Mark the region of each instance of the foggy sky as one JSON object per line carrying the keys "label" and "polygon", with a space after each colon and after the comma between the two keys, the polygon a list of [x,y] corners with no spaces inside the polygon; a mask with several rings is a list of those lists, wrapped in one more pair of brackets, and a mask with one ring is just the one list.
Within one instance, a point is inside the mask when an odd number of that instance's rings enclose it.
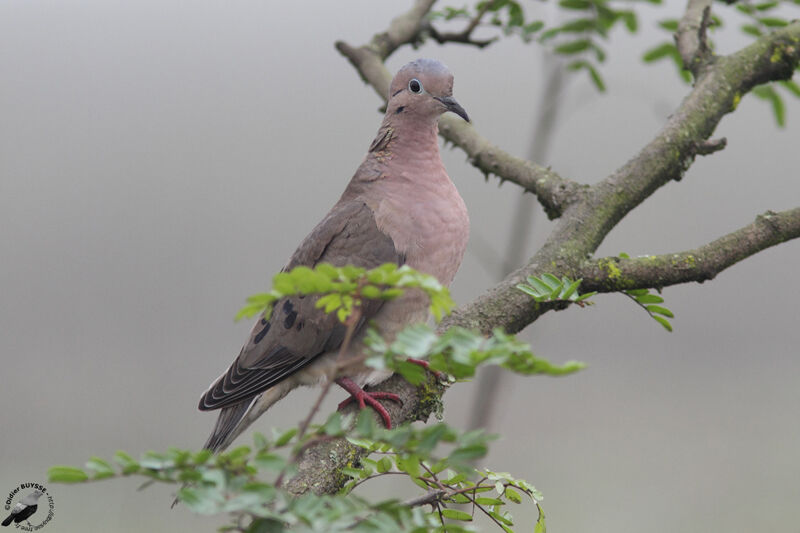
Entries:
{"label": "foggy sky", "polygon": [[[332,46],[337,38],[361,45],[410,2],[234,2],[6,0],[0,4],[0,295],[0,353],[4,385],[0,390],[0,494],[24,482],[44,482],[47,468],[56,464],[82,465],[89,457],[202,445],[217,415],[196,411],[199,394],[232,362],[251,326],[231,320],[247,295],[264,290],[296,246],[334,202],[360,162],[380,122],[380,101]],[[795,529],[800,470],[800,403],[796,274],[800,247],[792,241],[751,258],[704,284],[667,288],[663,295],[676,316],[670,335],[622,295],[599,295],[593,307],[548,314],[523,334],[538,355],[559,363],[574,358],[588,363],[588,369],[568,378],[508,378],[491,430],[501,434],[484,465],[526,478],[544,493],[548,524],[553,531],[745,532]],[[714,135],[729,138],[725,151],[698,159],[680,183],[670,183],[623,220],[598,250],[598,255],[664,253],[694,248],[751,222],[759,212],[797,207],[800,104],[787,96],[788,127],[778,130],[767,105],[748,95]],[[669,64],[642,66],[641,51],[670,37],[654,21],[676,16],[684,2],[670,1],[662,8],[643,7],[640,36],[614,32],[603,69],[609,92],[600,96],[582,75],[569,76],[548,164],[563,175],[592,184],[626,162],[654,135],[688,90]],[[388,61],[392,71],[417,56],[438,57],[455,73],[455,94],[483,135],[515,155],[526,155],[543,83],[541,50],[509,39],[480,52],[457,46],[402,49]],[[206,519],[181,508],[170,511],[171,489],[160,485],[137,493],[138,479],[77,486],[47,484],[57,507],[47,531],[213,531],[226,518]],[[472,221],[472,241],[452,294],[465,304],[492,284],[520,189],[484,180],[459,151],[444,149],[445,164],[466,201]],[[297,390],[254,424],[262,433],[296,424],[316,397],[316,390]],[[475,384],[459,384],[444,396],[446,421],[466,427]],[[538,208],[528,257],[552,227]],[[734,31],[720,40],[720,54],[735,50],[746,41]],[[534,520],[534,506],[513,508],[519,525]],[[329,412],[341,398],[336,392],[325,405]],[[529,3],[547,17],[550,8]]]}

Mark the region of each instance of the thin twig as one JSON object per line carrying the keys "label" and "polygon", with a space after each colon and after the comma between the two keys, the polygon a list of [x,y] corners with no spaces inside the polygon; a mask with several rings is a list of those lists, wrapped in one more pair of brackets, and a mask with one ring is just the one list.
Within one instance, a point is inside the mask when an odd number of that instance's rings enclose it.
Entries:
{"label": "thin twig", "polygon": [[723,149],[727,146],[727,138],[723,137],[718,139],[709,139],[696,144],[696,153],[699,155],[708,155],[714,153]]}
{"label": "thin twig", "polygon": [[[323,401],[329,392],[334,381],[339,367],[339,362],[343,359],[343,355],[349,350],[350,344],[355,330],[360,320],[362,312],[360,306],[354,306],[352,311],[346,322],[347,326],[346,332],[336,359],[336,363],[329,373],[324,386],[317,398],[309,413],[303,421],[300,426],[297,437],[298,441],[301,440],[306,433],[311,422],[316,414],[319,410]],[[306,449],[309,447],[309,443],[306,444],[293,454],[292,460],[282,469],[275,481],[275,486],[280,488],[289,464],[295,463]]]}
{"label": "thin twig", "polygon": [[347,329],[338,354],[337,353],[336,364],[327,377],[325,385],[308,415],[303,421],[298,432],[298,439],[301,439],[305,434],[313,418],[319,410],[324,399],[327,395],[332,385],[335,381],[335,375],[343,358],[343,356],[349,349],[353,335],[362,315],[360,306],[355,306],[347,320]]}
{"label": "thin twig", "polygon": [[484,3],[478,12],[469,22],[465,29],[459,32],[452,32],[440,33],[433,25],[428,25],[428,31],[433,38],[437,43],[442,44],[450,42],[473,45],[479,48],[483,48],[496,41],[497,37],[484,40],[476,40],[472,39],[472,33],[477,27],[488,10],[498,3],[498,0],[493,0]]}
{"label": "thin twig", "polygon": [[707,29],[710,23],[710,13],[712,0],[689,0],[684,16],[680,20],[675,37],[676,45],[683,61],[684,67],[692,73],[696,81],[702,68],[711,58],[711,51],[707,42]]}

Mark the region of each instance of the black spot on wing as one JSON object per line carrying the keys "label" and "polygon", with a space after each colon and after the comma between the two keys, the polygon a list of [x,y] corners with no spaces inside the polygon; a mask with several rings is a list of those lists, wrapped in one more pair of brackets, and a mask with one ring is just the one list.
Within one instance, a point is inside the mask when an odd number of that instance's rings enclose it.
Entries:
{"label": "black spot on wing", "polygon": [[271,324],[262,319],[261,323],[265,325],[263,329],[254,337],[254,344],[258,344],[264,337],[268,332],[271,326]]}
{"label": "black spot on wing", "polygon": [[297,311],[293,310],[289,313],[288,313],[284,321],[284,328],[289,329],[293,326],[297,316]]}

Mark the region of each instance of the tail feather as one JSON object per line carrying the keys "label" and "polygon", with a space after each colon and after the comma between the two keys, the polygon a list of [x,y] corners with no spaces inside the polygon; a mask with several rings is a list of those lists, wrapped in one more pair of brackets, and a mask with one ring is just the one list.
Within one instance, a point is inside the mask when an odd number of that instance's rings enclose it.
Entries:
{"label": "tail feather", "polygon": [[251,406],[258,398],[245,401],[222,409],[211,433],[203,447],[216,453],[225,449],[233,439],[232,436],[242,420]]}
{"label": "tail feather", "polygon": [[[244,431],[265,411],[275,403],[284,397],[294,386],[284,382],[249,400],[221,409],[220,413],[211,434],[204,445],[204,448],[219,453],[226,449],[236,437]],[[177,496],[170,507],[175,507],[179,500]]]}

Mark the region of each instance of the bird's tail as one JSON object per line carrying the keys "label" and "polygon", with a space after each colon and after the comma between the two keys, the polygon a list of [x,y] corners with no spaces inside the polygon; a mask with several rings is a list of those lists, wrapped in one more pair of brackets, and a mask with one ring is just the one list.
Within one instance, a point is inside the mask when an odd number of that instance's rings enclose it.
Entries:
{"label": "bird's tail", "polygon": [[[229,446],[231,442],[250,426],[259,416],[283,397],[294,387],[282,382],[252,399],[222,409],[211,433],[203,447],[217,453],[221,452]],[[178,502],[178,497],[172,503],[173,508]]]}
{"label": "bird's tail", "polygon": [[10,514],[2,523],[2,526],[8,526],[12,523],[14,516],[14,514]]}
{"label": "bird's tail", "polygon": [[244,401],[229,407],[223,408],[220,412],[212,432],[203,447],[216,453],[224,450],[230,443],[242,430],[236,431],[252,404],[258,400],[258,397],[248,401]]}

